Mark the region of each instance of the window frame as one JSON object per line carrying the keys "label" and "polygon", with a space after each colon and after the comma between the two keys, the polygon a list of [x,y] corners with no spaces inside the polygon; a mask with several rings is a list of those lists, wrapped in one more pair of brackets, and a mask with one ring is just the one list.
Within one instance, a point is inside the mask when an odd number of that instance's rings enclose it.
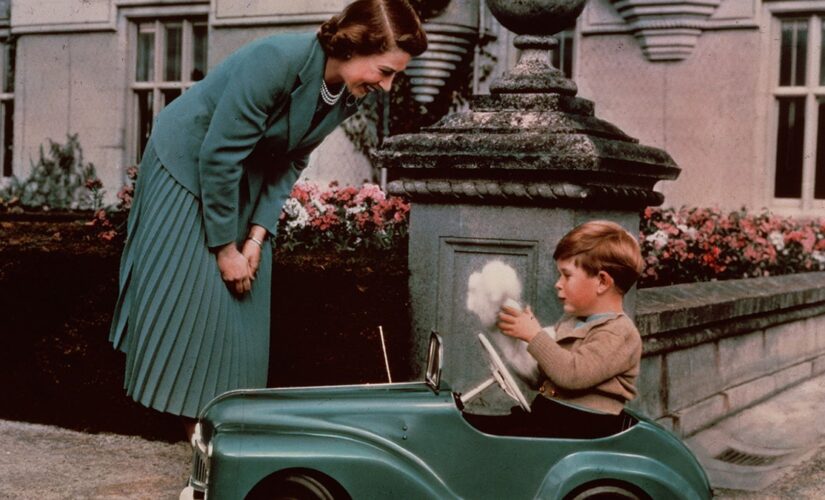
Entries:
{"label": "window frame", "polygon": [[[190,79],[194,61],[194,45],[193,27],[200,26],[206,28],[206,72],[209,68],[208,54],[210,46],[209,41],[211,33],[207,10],[190,8],[185,10],[177,9],[165,12],[161,9],[141,9],[139,13],[126,16],[127,26],[127,62],[128,66],[126,92],[126,152],[127,164],[138,164],[142,155],[139,93],[148,91],[152,93],[152,122],[164,107],[164,91],[177,90],[183,93],[197,82]],[[181,80],[165,81],[164,74],[166,30],[165,23],[179,22],[182,30],[181,39]],[[153,80],[137,81],[138,41],[143,28],[154,32],[154,45]]]}
{"label": "window frame", "polygon": [[[825,71],[821,66],[823,51],[823,29],[825,25],[825,6],[810,2],[787,2],[789,3],[767,5],[769,20],[770,45],[767,76],[767,95],[769,99],[768,142],[765,160],[767,167],[767,198],[772,208],[779,212],[793,214],[825,214],[825,199],[815,199],[815,190],[819,113],[820,102],[825,106],[825,85],[820,83],[820,72]],[[798,97],[805,99],[804,111],[805,117],[803,132],[801,194],[799,198],[776,197],[777,156],[780,108],[780,99]],[[780,86],[780,77],[782,37],[782,23],[791,20],[807,21],[806,75],[803,85]]]}

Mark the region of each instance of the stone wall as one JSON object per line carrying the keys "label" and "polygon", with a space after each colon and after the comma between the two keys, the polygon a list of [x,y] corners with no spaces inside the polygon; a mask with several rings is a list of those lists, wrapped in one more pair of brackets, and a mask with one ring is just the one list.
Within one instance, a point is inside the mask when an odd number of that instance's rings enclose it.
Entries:
{"label": "stone wall", "polygon": [[644,341],[644,353],[639,383],[641,394],[634,406],[682,436],[688,436],[728,415],[743,409],[806,379],[825,372],[825,272],[721,282],[696,283],[640,290],[637,296],[636,320]]}

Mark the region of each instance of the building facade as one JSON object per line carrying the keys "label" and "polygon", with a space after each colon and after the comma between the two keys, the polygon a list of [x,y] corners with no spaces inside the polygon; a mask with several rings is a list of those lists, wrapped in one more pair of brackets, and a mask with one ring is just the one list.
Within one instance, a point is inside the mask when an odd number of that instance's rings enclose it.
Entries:
{"label": "building facade", "polygon": [[[565,34],[559,61],[578,83],[579,96],[595,100],[597,115],[648,145],[666,149],[683,169],[680,179],[660,185],[669,205],[766,208],[784,213],[825,214],[825,54],[823,50],[825,0],[590,0],[576,27]],[[3,176],[24,176],[47,138],[59,141],[77,132],[87,160],[94,163],[108,191],[114,193],[123,182],[125,169],[139,160],[154,117],[169,102],[207,74],[210,68],[244,43],[274,32],[314,29],[348,2],[339,0],[0,0],[0,84],[0,153]],[[343,176],[345,182],[355,182],[369,175],[369,166],[337,132],[312,159],[319,181]],[[510,35],[493,21],[484,9],[477,9],[480,38],[491,41],[483,48],[496,62],[488,79],[475,72],[476,91],[485,93],[489,80],[516,62]],[[476,66],[485,63],[477,50]]]}

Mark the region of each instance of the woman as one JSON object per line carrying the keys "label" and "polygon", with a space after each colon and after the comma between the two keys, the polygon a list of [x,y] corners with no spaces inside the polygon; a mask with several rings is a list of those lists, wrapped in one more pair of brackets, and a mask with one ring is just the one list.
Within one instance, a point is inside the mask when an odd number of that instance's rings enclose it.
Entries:
{"label": "woman", "polygon": [[357,110],[357,104],[371,92],[390,89],[394,75],[403,70],[411,58],[425,51],[427,42],[419,20],[406,0],[355,0],[339,15],[323,24],[318,33],[276,35],[253,42],[234,53],[160,113],[144,153],[136,193],[128,223],[128,237],[120,268],[120,293],[109,338],[116,348],[126,353],[125,389],[132,398],[147,407],[183,416],[188,435],[201,408],[216,395],[231,389],[265,387],[268,367],[272,247],[264,242],[275,234],[280,211],[311,152],[339,123]]}

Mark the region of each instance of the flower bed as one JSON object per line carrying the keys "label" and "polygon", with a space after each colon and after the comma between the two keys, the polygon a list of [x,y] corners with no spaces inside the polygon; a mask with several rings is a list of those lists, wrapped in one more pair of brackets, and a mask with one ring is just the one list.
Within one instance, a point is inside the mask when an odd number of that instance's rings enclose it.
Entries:
{"label": "flower bed", "polygon": [[328,190],[322,191],[316,184],[299,182],[294,188],[282,211],[276,243],[277,247],[285,251],[323,251],[350,252],[358,250],[392,251],[406,247],[408,222],[409,203],[398,197],[387,197],[378,185],[368,183],[358,188],[349,186],[341,187],[333,183]]}
{"label": "flower bed", "polygon": [[775,215],[768,212],[749,213],[743,209],[726,213],[715,209],[683,207],[679,209],[646,209],[641,222],[640,235],[646,268],[638,287],[666,286],[671,284],[778,275],[825,270],[825,220],[813,218],[794,218]]}

